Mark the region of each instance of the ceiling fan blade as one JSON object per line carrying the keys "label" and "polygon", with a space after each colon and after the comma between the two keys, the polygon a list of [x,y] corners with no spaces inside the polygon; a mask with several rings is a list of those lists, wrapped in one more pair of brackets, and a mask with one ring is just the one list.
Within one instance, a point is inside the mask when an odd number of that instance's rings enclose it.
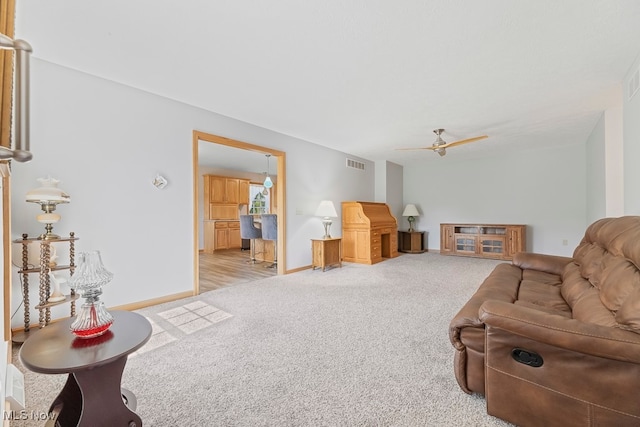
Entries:
{"label": "ceiling fan blade", "polygon": [[486,135],[482,135],[484,136],[480,136],[462,140],[456,141],[442,145],[441,147],[446,148],[473,142],[484,139],[489,137]]}
{"label": "ceiling fan blade", "polygon": [[428,149],[432,150],[435,148],[433,147],[417,147],[415,148],[397,148],[394,150],[399,150],[403,151],[410,150],[423,150]]}

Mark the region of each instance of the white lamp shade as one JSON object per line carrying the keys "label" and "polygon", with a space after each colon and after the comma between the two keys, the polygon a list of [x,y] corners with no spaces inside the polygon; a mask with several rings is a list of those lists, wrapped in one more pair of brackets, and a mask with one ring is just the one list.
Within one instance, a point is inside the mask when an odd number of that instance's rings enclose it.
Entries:
{"label": "white lamp shade", "polygon": [[420,215],[415,205],[413,204],[407,204],[405,207],[402,216],[408,217],[406,216],[418,216]]}
{"label": "white lamp shade", "polygon": [[336,210],[332,201],[323,200],[325,201],[321,201],[315,213],[316,216],[325,217],[334,217],[334,218],[338,216]]}
{"label": "white lamp shade", "polygon": [[59,181],[49,177],[47,178],[41,178],[37,180],[41,183],[41,187],[28,191],[26,195],[26,202],[43,203],[70,203],[70,196],[57,187]]}
{"label": "white lamp shade", "polygon": [[267,175],[263,184],[264,187],[268,189],[272,188],[273,184],[273,183],[269,175]]}

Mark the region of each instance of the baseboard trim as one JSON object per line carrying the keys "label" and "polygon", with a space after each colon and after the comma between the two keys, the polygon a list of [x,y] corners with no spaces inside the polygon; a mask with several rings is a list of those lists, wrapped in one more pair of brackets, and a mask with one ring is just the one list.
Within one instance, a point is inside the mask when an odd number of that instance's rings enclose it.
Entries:
{"label": "baseboard trim", "polygon": [[308,266],[304,266],[293,269],[286,270],[285,273],[286,274],[290,274],[298,272],[309,269],[311,269],[311,265],[306,265]]}
{"label": "baseboard trim", "polygon": [[194,296],[194,291],[187,291],[179,293],[137,302],[132,303],[113,307],[110,307],[109,310],[119,310],[132,311],[144,308],[151,306],[182,299],[189,297]]}

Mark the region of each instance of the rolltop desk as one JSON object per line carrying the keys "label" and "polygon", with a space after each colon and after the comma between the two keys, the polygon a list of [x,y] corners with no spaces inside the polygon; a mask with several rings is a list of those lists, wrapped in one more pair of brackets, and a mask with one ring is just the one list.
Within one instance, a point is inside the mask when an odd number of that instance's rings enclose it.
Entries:
{"label": "rolltop desk", "polygon": [[342,203],[342,227],[343,261],[367,264],[374,264],[381,261],[398,256],[398,245],[397,220],[391,213],[388,205],[384,203],[374,202],[348,201]]}

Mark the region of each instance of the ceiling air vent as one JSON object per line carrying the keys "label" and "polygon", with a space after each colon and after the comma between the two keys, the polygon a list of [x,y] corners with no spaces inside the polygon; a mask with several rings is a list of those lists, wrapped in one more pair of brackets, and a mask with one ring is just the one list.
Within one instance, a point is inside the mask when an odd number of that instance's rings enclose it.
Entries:
{"label": "ceiling air vent", "polygon": [[633,97],[638,91],[640,87],[640,68],[638,68],[632,76],[629,82],[628,89],[629,89],[628,93],[629,99],[630,101]]}
{"label": "ceiling air vent", "polygon": [[347,167],[364,171],[365,169],[365,164],[362,162],[357,161],[352,159],[347,158],[346,161],[346,165]]}

